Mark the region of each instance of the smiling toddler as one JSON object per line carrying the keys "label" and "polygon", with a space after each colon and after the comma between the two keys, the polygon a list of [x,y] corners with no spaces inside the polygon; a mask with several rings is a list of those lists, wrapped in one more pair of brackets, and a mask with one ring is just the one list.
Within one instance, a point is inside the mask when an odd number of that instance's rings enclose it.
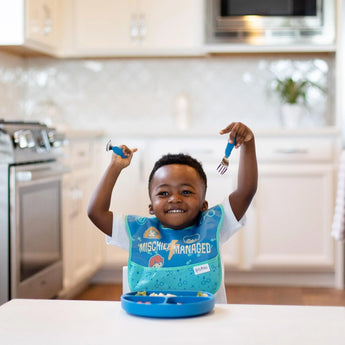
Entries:
{"label": "smiling toddler", "polygon": [[200,162],[186,154],[166,154],[156,162],[149,177],[149,192],[150,200],[149,211],[152,217],[143,217],[136,215],[118,216],[109,210],[112,191],[119,175],[124,168],[128,166],[137,149],[130,149],[125,146],[121,146],[126,158],[113,154],[110,164],[95,191],[89,205],[88,214],[95,225],[107,235],[107,242],[129,251],[128,268],[128,283],[131,291],[152,290],[158,291],[201,290],[215,294],[216,303],[226,303],[226,298],[223,274],[224,270],[221,258],[221,246],[244,225],[246,211],[256,191],[257,185],[257,167],[254,136],[251,130],[239,121],[231,124],[219,133],[224,134],[229,133],[229,141],[232,143],[236,135],[235,147],[241,149],[237,188],[221,203],[210,208],[206,200],[207,178]]}

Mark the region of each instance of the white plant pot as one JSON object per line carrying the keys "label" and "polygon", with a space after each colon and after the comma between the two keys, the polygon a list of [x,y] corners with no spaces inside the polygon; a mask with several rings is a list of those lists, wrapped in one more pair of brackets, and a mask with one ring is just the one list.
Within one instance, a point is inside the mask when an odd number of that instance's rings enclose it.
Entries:
{"label": "white plant pot", "polygon": [[286,103],[288,104],[283,104],[281,107],[281,114],[282,124],[284,128],[294,128],[298,127],[304,110],[303,106],[299,104],[290,104]]}

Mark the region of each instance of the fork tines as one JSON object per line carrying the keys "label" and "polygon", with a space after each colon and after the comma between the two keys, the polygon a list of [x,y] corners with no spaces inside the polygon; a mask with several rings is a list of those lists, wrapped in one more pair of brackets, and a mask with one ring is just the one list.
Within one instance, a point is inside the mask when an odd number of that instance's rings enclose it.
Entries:
{"label": "fork tines", "polygon": [[229,165],[229,161],[228,158],[230,155],[235,145],[237,134],[236,132],[235,137],[232,143],[231,144],[229,140],[227,143],[225,151],[225,154],[221,162],[217,168],[217,170],[222,176],[227,170]]}
{"label": "fork tines", "polygon": [[224,157],[221,162],[217,168],[217,171],[222,175],[227,171],[229,163],[228,159],[225,157]]}

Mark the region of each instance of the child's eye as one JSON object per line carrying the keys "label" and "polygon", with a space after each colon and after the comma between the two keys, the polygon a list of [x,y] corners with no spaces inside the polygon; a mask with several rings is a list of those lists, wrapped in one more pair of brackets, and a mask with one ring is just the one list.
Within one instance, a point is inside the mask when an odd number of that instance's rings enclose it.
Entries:
{"label": "child's eye", "polygon": [[186,190],[182,191],[183,196],[184,195],[188,195],[193,193],[192,192],[188,190]]}
{"label": "child's eye", "polygon": [[158,196],[167,196],[169,193],[166,191],[162,191],[158,193]]}

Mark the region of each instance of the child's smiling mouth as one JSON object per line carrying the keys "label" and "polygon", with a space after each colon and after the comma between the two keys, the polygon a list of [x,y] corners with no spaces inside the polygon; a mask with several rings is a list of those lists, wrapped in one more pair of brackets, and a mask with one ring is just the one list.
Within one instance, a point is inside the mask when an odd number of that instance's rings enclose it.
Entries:
{"label": "child's smiling mouth", "polygon": [[167,213],[184,213],[187,211],[180,209],[170,209],[172,210],[168,210]]}

